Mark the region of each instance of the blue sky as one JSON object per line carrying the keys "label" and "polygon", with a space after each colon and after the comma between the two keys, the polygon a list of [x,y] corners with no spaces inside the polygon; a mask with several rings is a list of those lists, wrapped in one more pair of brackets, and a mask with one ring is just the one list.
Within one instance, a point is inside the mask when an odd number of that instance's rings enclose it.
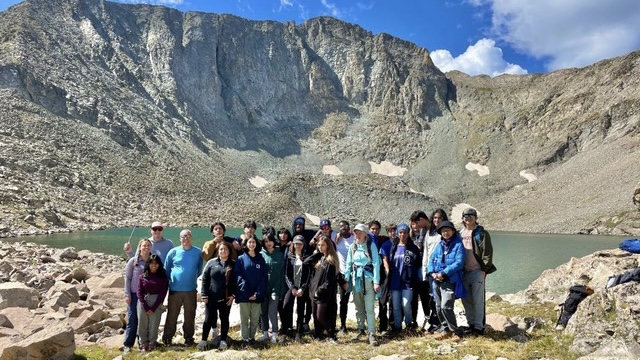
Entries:
{"label": "blue sky", "polygon": [[[375,34],[384,32],[415,43],[429,50],[435,63],[442,71],[459,70],[472,75],[483,74],[494,76],[504,73],[520,74],[529,73],[543,73],[564,68],[586,66],[603,59],[619,56],[640,48],[640,1],[634,0],[401,0],[116,0],[123,3],[144,3],[173,7],[183,11],[197,11],[232,14],[250,19],[303,22],[314,17],[328,15],[359,25]],[[0,11],[20,1],[0,0]]]}

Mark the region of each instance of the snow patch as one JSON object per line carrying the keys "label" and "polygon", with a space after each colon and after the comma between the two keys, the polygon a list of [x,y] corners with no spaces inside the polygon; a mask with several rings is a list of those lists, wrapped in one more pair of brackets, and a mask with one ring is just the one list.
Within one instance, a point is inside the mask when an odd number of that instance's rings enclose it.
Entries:
{"label": "snow patch", "polygon": [[322,170],[323,172],[323,174],[332,175],[336,176],[343,175],[343,172],[335,165],[324,165]]}
{"label": "snow patch", "polygon": [[305,215],[308,220],[312,222],[315,226],[319,226],[320,221],[320,217],[313,215],[310,214],[305,212]]}
{"label": "snow patch", "polygon": [[392,177],[393,176],[402,176],[408,169],[402,167],[393,165],[390,161],[383,161],[379,164],[374,162],[369,161],[371,168],[371,173],[375,173],[383,175]]}
{"label": "snow patch", "polygon": [[519,175],[524,178],[529,182],[532,182],[537,180],[537,176],[533,175],[535,174],[530,173],[526,170],[523,170],[519,172]]}
{"label": "snow patch", "polygon": [[465,166],[466,169],[470,171],[477,171],[479,176],[486,176],[490,174],[490,171],[488,167],[483,165],[474,163],[468,162]]}
{"label": "snow patch", "polygon": [[414,193],[420,194],[421,195],[426,196],[426,193],[420,192],[415,190],[411,188],[409,188],[410,191]]}
{"label": "snow patch", "polygon": [[268,182],[267,180],[259,176],[254,176],[256,177],[249,178],[250,183],[257,188],[261,188],[265,186]]}

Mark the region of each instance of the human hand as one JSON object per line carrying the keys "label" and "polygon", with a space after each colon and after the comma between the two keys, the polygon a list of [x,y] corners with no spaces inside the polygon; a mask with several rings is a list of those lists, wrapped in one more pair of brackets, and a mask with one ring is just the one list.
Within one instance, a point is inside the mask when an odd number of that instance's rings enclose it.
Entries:
{"label": "human hand", "polygon": [[123,249],[124,252],[129,252],[131,249],[131,243],[128,242],[124,244]]}
{"label": "human hand", "polygon": [[298,290],[296,289],[292,289],[291,292],[293,296],[297,296]]}
{"label": "human hand", "polygon": [[375,292],[379,292],[381,288],[379,284],[374,284],[374,290]]}
{"label": "human hand", "polygon": [[298,289],[297,294],[296,296],[300,297],[303,296],[304,291],[303,290],[299,290]]}
{"label": "human hand", "polygon": [[147,312],[146,310],[146,314],[150,316],[154,313],[152,310],[148,310]]}
{"label": "human hand", "polygon": [[209,303],[208,302],[208,298],[202,298],[202,302],[205,304]]}
{"label": "human hand", "polygon": [[131,297],[130,296],[126,296],[125,299],[125,303],[128,305],[130,305],[131,301]]}
{"label": "human hand", "polygon": [[233,303],[234,297],[232,296],[228,296],[230,297],[227,297],[226,305],[229,306],[231,306]]}
{"label": "human hand", "polygon": [[344,291],[347,292],[348,290],[348,283],[344,283],[343,286]]}
{"label": "human hand", "polygon": [[255,294],[250,297],[249,298],[250,302],[251,301],[257,300],[255,299],[257,298]]}

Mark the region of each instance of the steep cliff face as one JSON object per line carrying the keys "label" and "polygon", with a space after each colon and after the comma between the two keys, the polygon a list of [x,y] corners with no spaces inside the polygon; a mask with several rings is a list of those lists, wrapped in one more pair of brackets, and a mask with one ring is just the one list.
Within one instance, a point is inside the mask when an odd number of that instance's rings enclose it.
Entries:
{"label": "steep cliff face", "polygon": [[[19,229],[36,232],[52,228],[127,225],[159,217],[178,224],[207,223],[217,219],[236,224],[250,217],[266,223],[288,223],[293,214],[301,212],[360,221],[375,217],[385,221],[401,221],[415,208],[429,209],[466,202],[482,208],[487,222],[497,228],[537,231],[602,231],[628,222],[610,219],[628,213],[630,205],[618,201],[621,192],[627,200],[637,181],[629,179],[640,170],[637,152],[638,136],[638,52],[586,68],[530,76],[470,77],[460,73],[442,74],[432,63],[427,50],[385,34],[375,35],[359,27],[327,17],[312,19],[302,24],[252,21],[228,15],[180,12],[166,7],[117,4],[99,0],[28,0],[0,14],[0,174],[4,180],[0,233],[10,234]],[[398,178],[371,173],[372,167],[384,161],[403,167]],[[563,180],[584,186],[610,182],[617,186],[592,190],[587,198],[582,187],[570,192],[558,186]],[[324,165],[336,165],[344,176],[323,175]],[[260,189],[248,181],[257,175],[268,182]],[[566,197],[548,211],[547,199]],[[577,204],[585,209],[570,213]],[[539,179],[527,184],[528,175]]]}

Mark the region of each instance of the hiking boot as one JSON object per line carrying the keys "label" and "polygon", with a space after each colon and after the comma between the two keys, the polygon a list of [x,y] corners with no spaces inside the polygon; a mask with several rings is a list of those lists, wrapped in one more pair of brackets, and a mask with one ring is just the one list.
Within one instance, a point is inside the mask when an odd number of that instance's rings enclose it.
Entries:
{"label": "hiking boot", "polygon": [[187,338],[189,339],[185,339],[184,345],[188,347],[191,347],[196,345],[194,339],[192,338]]}
{"label": "hiking boot", "polygon": [[378,343],[374,335],[373,334],[369,334],[369,336],[368,340],[370,345],[373,346],[377,346],[378,344]]}
{"label": "hiking boot", "polygon": [[170,339],[163,339],[163,345],[166,347],[174,345],[172,344],[172,340]]}
{"label": "hiking boot", "polygon": [[262,336],[257,339],[258,342],[262,342],[265,341],[269,339],[269,335],[267,331],[264,331]]}
{"label": "hiking boot", "polygon": [[437,334],[434,338],[435,340],[440,341],[452,338],[455,335],[453,331],[445,331]]}
{"label": "hiking boot", "polygon": [[206,340],[202,340],[196,345],[197,350],[202,351],[206,350],[207,348],[207,342]]}
{"label": "hiking boot", "polygon": [[355,332],[357,333],[351,338],[351,341],[357,341],[359,340],[361,336],[365,335],[365,331],[363,329],[359,329]]}
{"label": "hiking boot", "polygon": [[250,343],[249,339],[243,339],[242,342],[242,348],[245,349],[250,347]]}
{"label": "hiking boot", "polygon": [[125,355],[130,353],[132,349],[132,348],[128,346],[124,346],[123,349],[123,354],[125,354]]}
{"label": "hiking boot", "polygon": [[218,349],[221,350],[226,350],[228,347],[226,341],[220,341],[220,343]]}

